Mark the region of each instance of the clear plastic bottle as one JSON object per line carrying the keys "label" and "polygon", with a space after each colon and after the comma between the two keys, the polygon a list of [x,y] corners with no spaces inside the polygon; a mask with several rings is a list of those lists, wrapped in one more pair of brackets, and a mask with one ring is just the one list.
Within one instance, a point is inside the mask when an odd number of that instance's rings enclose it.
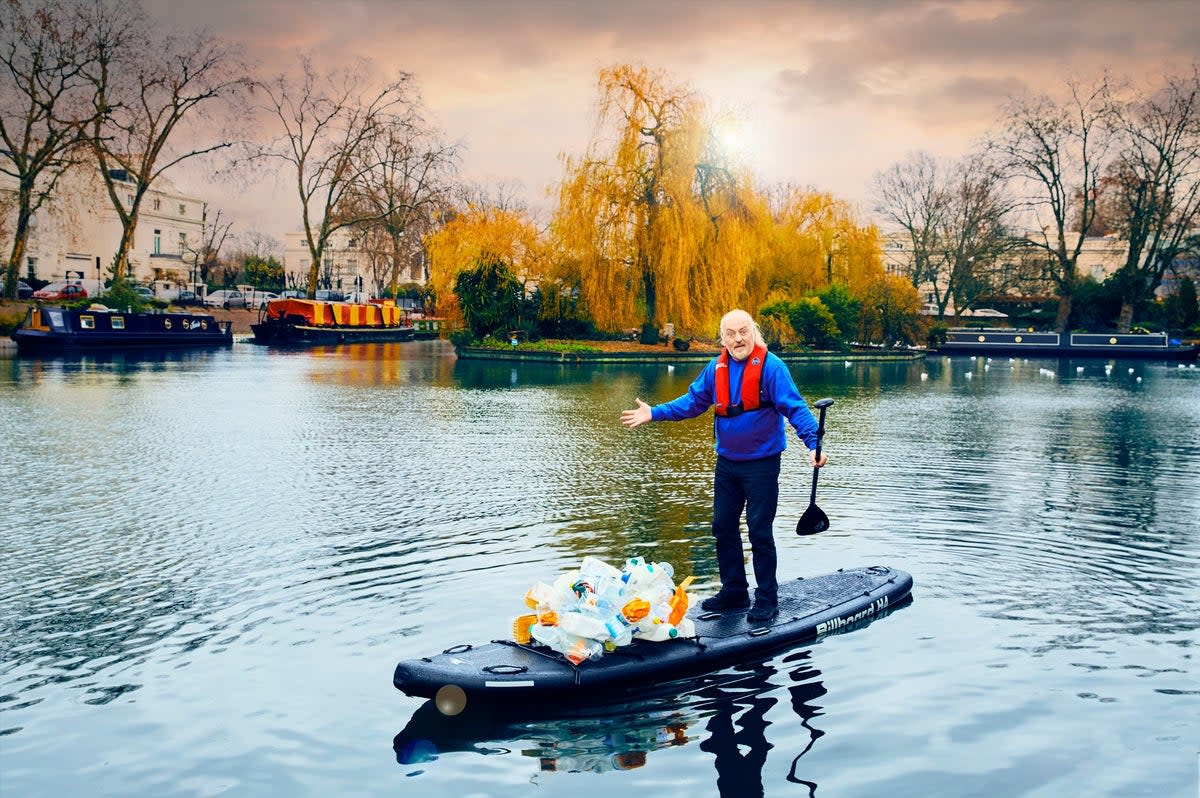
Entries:
{"label": "clear plastic bottle", "polygon": [[558,625],[564,632],[581,637],[599,640],[604,640],[610,636],[605,621],[588,613],[569,611],[560,615]]}

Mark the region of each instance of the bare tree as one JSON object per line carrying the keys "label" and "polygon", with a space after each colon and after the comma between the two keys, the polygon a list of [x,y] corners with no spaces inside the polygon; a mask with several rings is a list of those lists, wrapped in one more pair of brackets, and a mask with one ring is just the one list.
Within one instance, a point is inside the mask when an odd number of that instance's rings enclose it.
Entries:
{"label": "bare tree", "polygon": [[1116,110],[1122,147],[1105,184],[1112,198],[1114,223],[1128,242],[1127,258],[1117,275],[1123,299],[1117,327],[1126,333],[1130,328],[1136,308],[1152,297],[1175,258],[1189,249],[1188,237],[1200,216],[1200,66],[1194,65],[1190,77],[1169,77],[1164,88],[1149,96],[1140,96]]}
{"label": "bare tree", "polygon": [[[227,131],[210,128],[224,120],[245,118],[236,108],[253,86],[236,48],[206,33],[175,34],[158,31],[141,13],[139,6],[122,0],[102,0],[95,5],[92,18],[93,48],[86,72],[94,91],[95,114],[88,139],[99,165],[110,200],[122,225],[122,234],[112,262],[113,280],[123,280],[128,271],[128,256],[133,244],[142,201],[155,180],[176,164],[233,146],[235,140]],[[180,143],[188,132],[193,134],[189,141]]]}
{"label": "bare tree", "polygon": [[[407,118],[394,122],[364,150],[360,182],[351,189],[348,206],[358,206],[363,216],[376,215],[375,221],[363,223],[363,232],[374,231],[380,235],[364,235],[377,250],[371,259],[372,271],[387,263],[385,281],[395,297],[405,267],[410,265],[413,252],[419,250],[421,240],[434,226],[450,203],[458,157],[458,146],[443,144],[434,133],[427,129],[414,103]],[[388,246],[387,258],[378,258],[381,237]]]}
{"label": "bare tree", "polygon": [[276,238],[260,231],[251,230],[237,236],[237,246],[239,251],[245,254],[265,261],[282,253],[283,247],[281,242]]}
{"label": "bare tree", "polygon": [[81,152],[80,131],[90,112],[86,100],[86,84],[81,75],[86,28],[68,4],[55,0],[1,0],[0,9],[0,172],[16,181],[16,191],[13,203],[12,244],[5,261],[2,297],[16,298],[19,268],[26,250],[32,219],[54,192],[60,177],[78,161]]}
{"label": "bare tree", "polygon": [[203,212],[203,227],[200,241],[193,245],[190,241],[185,247],[185,251],[192,263],[191,283],[207,282],[211,272],[221,264],[221,251],[234,223],[222,219],[222,212],[219,208],[210,220],[209,215],[209,208],[206,202]]}
{"label": "bare tree", "polygon": [[1068,99],[1060,103],[1046,95],[1011,99],[1004,110],[1003,130],[991,145],[1005,175],[1018,186],[1035,228],[1025,238],[1048,253],[1053,265],[1052,278],[1060,298],[1054,328],[1063,333],[1068,327],[1074,290],[1078,279],[1077,262],[1087,233],[1096,217],[1099,179],[1104,170],[1111,140],[1109,79],[1106,75],[1093,87],[1070,81]]}
{"label": "bare tree", "polygon": [[970,308],[984,295],[1004,293],[1021,276],[1019,272],[1003,267],[1005,256],[1021,245],[1010,234],[1007,221],[1014,204],[1004,191],[1002,179],[981,155],[967,155],[956,164],[941,193],[945,199],[939,227],[933,243],[935,255],[930,261],[930,280],[936,286],[944,286],[944,296],[953,297],[957,314]]}
{"label": "bare tree", "polygon": [[363,183],[367,173],[378,164],[370,152],[394,125],[403,125],[410,112],[410,74],[403,73],[380,88],[371,86],[369,62],[359,61],[354,68],[318,75],[309,56],[301,57],[302,75],[298,81],[282,75],[263,88],[268,100],[265,110],[282,124],[283,133],[260,154],[265,158],[280,161],[294,170],[306,242],[311,258],[307,282],[308,296],[315,295],[325,251],[332,235],[340,229],[382,221],[392,208],[381,209],[349,202],[350,194]]}
{"label": "bare tree", "polygon": [[[921,151],[875,175],[876,212],[882,214],[886,220],[900,227],[911,247],[911,259],[906,261],[906,276],[914,287],[919,289],[923,283],[932,282],[936,269],[933,262],[938,250],[938,234],[947,213],[947,197],[939,164],[931,154]],[[951,295],[938,289],[935,283],[935,293],[941,316]]]}
{"label": "bare tree", "polygon": [[931,289],[941,318],[952,300],[959,311],[970,307],[983,293],[1004,291],[1007,282],[1006,271],[996,266],[1003,255],[1014,247],[1006,223],[1013,204],[1003,190],[1002,179],[980,154],[971,154],[958,161],[940,163],[927,153],[919,152],[876,176],[877,212],[902,229],[912,252],[906,275],[914,287]]}

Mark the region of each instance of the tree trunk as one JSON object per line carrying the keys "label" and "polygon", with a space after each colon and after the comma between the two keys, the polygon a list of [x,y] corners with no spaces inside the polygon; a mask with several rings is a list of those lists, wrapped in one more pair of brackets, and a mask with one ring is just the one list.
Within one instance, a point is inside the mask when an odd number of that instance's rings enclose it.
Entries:
{"label": "tree trunk", "polygon": [[317,289],[319,274],[319,269],[320,265],[318,260],[314,258],[313,262],[309,270],[306,288],[307,297],[311,299],[315,297],[315,293]]}
{"label": "tree trunk", "polygon": [[1062,333],[1068,332],[1070,318],[1072,307],[1072,298],[1070,294],[1066,294],[1060,297],[1055,323],[1055,331]]}
{"label": "tree trunk", "polygon": [[640,340],[644,344],[655,345],[659,342],[656,324],[657,308],[656,283],[654,275],[648,265],[643,265],[643,285],[645,297],[646,309]]}
{"label": "tree trunk", "polygon": [[1132,325],[1132,320],[1134,312],[1134,306],[1129,299],[1123,300],[1117,322],[1117,331],[1121,333],[1128,333]]}
{"label": "tree trunk", "polygon": [[402,236],[391,232],[392,250],[390,272],[390,289],[393,300],[397,299],[399,280],[401,265],[401,248]]}
{"label": "tree trunk", "polygon": [[25,252],[27,241],[27,235],[22,228],[27,229],[27,219],[23,218],[18,220],[17,230],[13,243],[13,247],[5,273],[0,299],[16,299],[19,275],[20,264]]}
{"label": "tree trunk", "polygon": [[[124,226],[118,248],[114,256],[112,266],[112,285],[116,285],[127,281],[129,251],[132,247],[136,228],[136,221],[131,221],[131,223]],[[135,209],[130,212],[131,219],[136,219],[137,210]]]}

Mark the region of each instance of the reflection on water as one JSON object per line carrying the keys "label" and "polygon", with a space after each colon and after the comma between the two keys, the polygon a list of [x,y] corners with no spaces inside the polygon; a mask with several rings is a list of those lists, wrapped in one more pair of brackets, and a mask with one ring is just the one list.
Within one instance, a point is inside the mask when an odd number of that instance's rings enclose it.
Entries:
{"label": "reflection on water", "polygon": [[1170,364],[957,358],[885,365],[830,363],[791,366],[806,398],[833,397],[818,500],[833,526],[812,539],[790,534],[808,502],[811,473],[796,446],[784,455],[777,533],[781,575],[808,575],[879,563],[913,573],[917,603],[883,622],[636,705],[564,717],[492,716],[448,727],[389,683],[395,661],[507,635],[526,589],[593,555],[614,563],[631,556],[671,562],[702,596],[717,586],[709,529],[713,457],[710,418],[627,431],[616,420],[636,395],[657,402],[683,393],[700,365],[615,367],[457,361],[441,341],[286,351],[245,345],[205,352],[0,360],[0,553],[0,762],[5,795],[223,794],[527,795],[531,776],[548,787],[575,789],[573,770],[608,769],[606,790],[675,795],[731,794],[734,783],[755,794],[903,795],[1175,795],[1195,786],[1193,742],[1200,733],[1196,637],[1200,618],[1200,371]]}
{"label": "reflection on water", "polygon": [[655,751],[698,743],[698,749],[711,757],[719,795],[733,797],[764,795],[762,770],[769,751],[767,712],[781,700],[778,696],[786,688],[792,710],[810,736],[803,748],[793,753],[788,780],[808,787],[811,795],[817,785],[800,777],[800,759],[824,732],[810,725],[822,708],[814,702],[827,693],[808,650],[791,654],[781,660],[783,670],[765,662],[700,678],[676,691],[660,691],[646,700],[579,707],[566,706],[536,709],[477,701],[469,703],[458,715],[442,714],[433,698],[421,705],[392,743],[398,762],[416,776],[442,756],[457,752],[490,755],[518,754],[536,760],[533,770],[540,774],[596,772],[642,768]]}

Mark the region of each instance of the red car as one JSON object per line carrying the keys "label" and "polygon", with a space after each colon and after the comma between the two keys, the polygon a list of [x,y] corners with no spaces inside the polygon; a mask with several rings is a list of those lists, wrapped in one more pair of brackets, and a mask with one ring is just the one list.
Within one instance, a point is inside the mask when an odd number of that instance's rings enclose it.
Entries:
{"label": "red car", "polygon": [[80,285],[58,282],[49,285],[33,293],[33,299],[54,301],[65,300],[75,300],[85,298],[89,295],[86,290]]}

